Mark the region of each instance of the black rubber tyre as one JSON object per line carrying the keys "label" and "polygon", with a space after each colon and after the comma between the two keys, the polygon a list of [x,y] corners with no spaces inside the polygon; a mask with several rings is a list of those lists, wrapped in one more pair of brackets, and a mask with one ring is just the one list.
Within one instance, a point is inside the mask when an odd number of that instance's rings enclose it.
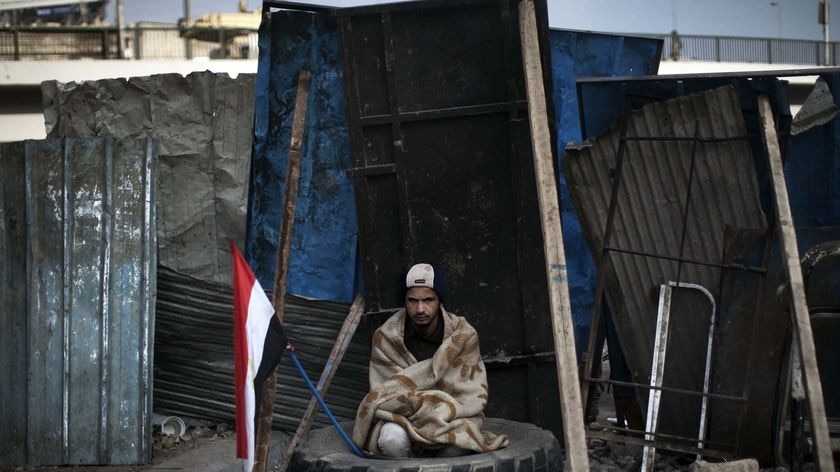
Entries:
{"label": "black rubber tyre", "polygon": [[[311,432],[305,445],[297,448],[289,470],[295,472],[552,472],[562,470],[562,453],[559,445],[553,434],[533,425],[500,419],[487,418],[482,429],[509,436],[510,440],[508,447],[493,452],[450,458],[435,458],[387,460],[359,458],[355,456],[333,427],[319,429]],[[353,429],[350,423],[341,424],[348,432]]]}

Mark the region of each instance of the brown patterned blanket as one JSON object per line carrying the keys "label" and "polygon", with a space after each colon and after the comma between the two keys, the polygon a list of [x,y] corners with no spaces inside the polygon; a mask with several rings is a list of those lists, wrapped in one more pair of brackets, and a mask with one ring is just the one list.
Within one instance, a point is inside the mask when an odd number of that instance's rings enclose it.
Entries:
{"label": "brown patterned blanket", "polygon": [[478,334],[464,318],[448,313],[441,307],[444,324],[444,334],[442,344],[431,359],[418,362],[405,346],[403,334],[406,312],[402,309],[389,318],[374,334],[369,374],[371,389],[361,403],[357,412],[353,435],[354,442],[371,453],[380,454],[377,441],[381,427],[385,422],[396,422],[407,431],[416,449],[424,450],[435,449],[451,445],[478,452],[485,452],[505,447],[508,443],[508,436],[499,436],[487,431],[481,431],[488,394],[486,371],[480,356]]}

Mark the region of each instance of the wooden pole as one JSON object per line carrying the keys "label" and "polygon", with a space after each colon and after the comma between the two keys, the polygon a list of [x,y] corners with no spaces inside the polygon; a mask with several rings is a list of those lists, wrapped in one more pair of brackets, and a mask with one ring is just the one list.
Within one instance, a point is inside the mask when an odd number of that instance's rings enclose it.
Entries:
{"label": "wooden pole", "polygon": [[808,399],[811,425],[814,441],[817,469],[823,471],[835,471],[826,417],[824,402],[810,320],[794,224],[792,216],[772,110],[768,97],[762,95],[758,97],[759,112],[761,120],[765,148],[767,152],[769,169],[772,180],[777,222],[776,227],[779,232],[783,248],[783,264],[786,271],[788,285],[790,290],[791,306],[796,343],[799,351],[805,390]]}
{"label": "wooden pole", "polygon": [[585,433],[573,333],[559,205],[548,120],[534,0],[519,0],[519,21],[523,62],[528,100],[529,119],[546,263],[546,267],[560,394],[566,456],[573,471],[589,471],[588,454]]}
{"label": "wooden pole", "polygon": [[[299,185],[301,156],[310,80],[310,71],[301,70],[298,83],[291,135],[284,205],[280,223],[280,229],[276,259],[275,276],[273,291],[273,305],[276,316],[281,325],[284,320],[289,259],[297,196]],[[257,429],[255,462],[252,471],[257,472],[266,472],[275,394],[277,381],[277,369],[275,368],[266,380],[263,390]]]}
{"label": "wooden pole", "polygon": [[[191,9],[190,0],[183,0],[183,6],[184,14],[183,25],[184,31],[189,29],[191,25]],[[192,55],[191,40],[188,35],[184,35],[184,43],[185,53],[186,59],[192,59]]]}
{"label": "wooden pole", "polygon": [[125,51],[124,32],[125,32],[124,11],[124,0],[117,0],[116,5],[116,18],[118,33],[118,59],[126,59]]}
{"label": "wooden pole", "polygon": [[[364,300],[361,295],[357,295],[350,309],[347,317],[337,337],[328,360],[323,370],[316,388],[319,394],[324,397],[338,368],[358,326],[364,309]],[[279,467],[278,472],[285,472],[290,464],[294,452],[297,446],[310,430],[318,404],[317,400],[313,394],[308,406],[290,443]]]}

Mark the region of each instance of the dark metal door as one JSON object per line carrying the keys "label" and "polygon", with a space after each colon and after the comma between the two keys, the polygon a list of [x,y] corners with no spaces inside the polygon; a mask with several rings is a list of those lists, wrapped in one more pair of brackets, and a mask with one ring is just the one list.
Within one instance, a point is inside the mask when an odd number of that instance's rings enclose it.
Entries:
{"label": "dark metal door", "polygon": [[[477,328],[489,372],[490,402],[486,414],[536,423],[560,433],[559,403],[533,166],[519,40],[517,2],[508,0],[464,1],[454,2],[410,2],[336,11],[343,42],[347,95],[366,297],[369,311],[388,311],[402,306],[401,275],[410,262],[429,262],[443,268],[447,281],[446,308],[465,317]],[[545,34],[545,3],[538,3]]]}

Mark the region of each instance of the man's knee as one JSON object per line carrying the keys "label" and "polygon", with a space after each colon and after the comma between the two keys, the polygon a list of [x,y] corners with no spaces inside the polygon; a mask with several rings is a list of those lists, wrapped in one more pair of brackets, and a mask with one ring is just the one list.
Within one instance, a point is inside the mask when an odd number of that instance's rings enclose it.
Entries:
{"label": "man's knee", "polygon": [[386,456],[393,458],[402,458],[409,457],[411,448],[411,442],[407,433],[402,427],[395,423],[391,422],[387,422],[382,427],[379,434],[378,445],[381,452]]}

